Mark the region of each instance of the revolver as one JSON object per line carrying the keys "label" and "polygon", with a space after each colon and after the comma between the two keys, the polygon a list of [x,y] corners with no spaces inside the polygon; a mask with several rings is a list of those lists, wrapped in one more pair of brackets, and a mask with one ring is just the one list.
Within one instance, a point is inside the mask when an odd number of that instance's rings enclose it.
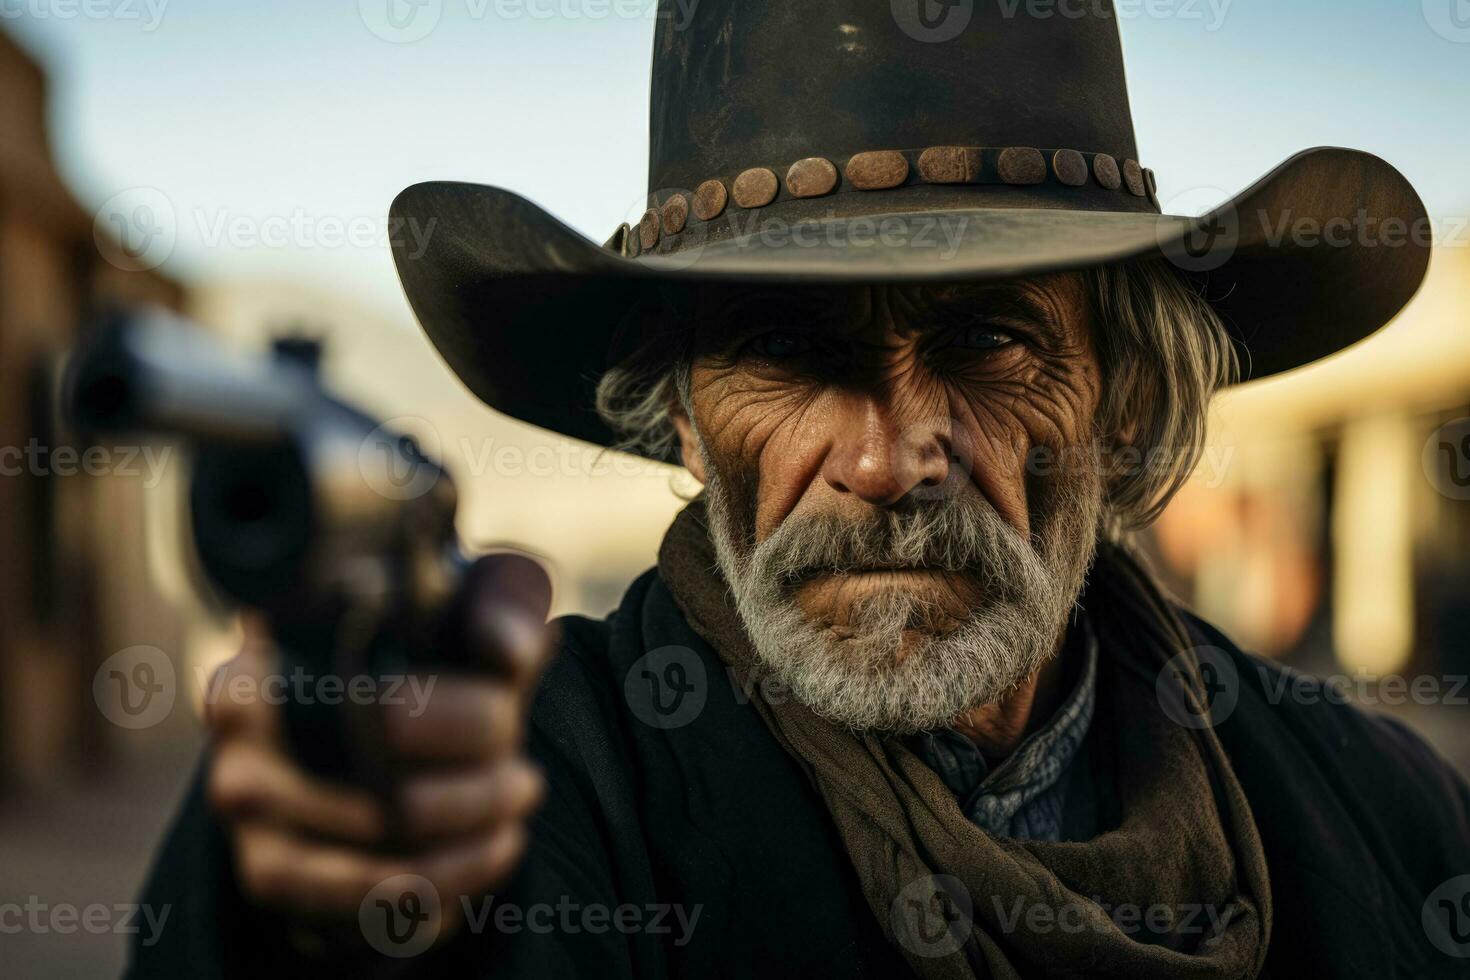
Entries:
{"label": "revolver", "polygon": [[[470,562],[453,527],[457,497],[451,476],[413,440],[327,392],[318,375],[319,346],[303,340],[278,340],[270,354],[241,355],[224,348],[202,329],[161,310],[109,316],[69,361],[63,384],[63,411],[85,439],[96,442],[124,436],[177,440],[189,451],[188,510],[198,568],[219,595],[263,615],[289,676],[334,677],[344,685],[417,671],[474,669],[468,650],[469,596],[487,584],[545,615],[549,580],[535,560]],[[304,767],[321,776],[349,781],[374,791],[392,806],[395,778],[385,751],[380,704],[288,697],[282,703],[289,748]]]}

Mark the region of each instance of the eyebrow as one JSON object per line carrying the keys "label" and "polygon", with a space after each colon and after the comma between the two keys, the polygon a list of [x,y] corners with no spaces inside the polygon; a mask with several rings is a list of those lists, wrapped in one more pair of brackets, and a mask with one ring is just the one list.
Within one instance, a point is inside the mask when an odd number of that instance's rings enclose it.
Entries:
{"label": "eyebrow", "polygon": [[1010,319],[1036,328],[1047,342],[1061,346],[1068,342],[1068,333],[1053,307],[1035,296],[1032,289],[1005,283],[959,284],[929,290],[926,298],[915,307],[921,313],[934,313],[957,320],[971,320],[987,318]]}

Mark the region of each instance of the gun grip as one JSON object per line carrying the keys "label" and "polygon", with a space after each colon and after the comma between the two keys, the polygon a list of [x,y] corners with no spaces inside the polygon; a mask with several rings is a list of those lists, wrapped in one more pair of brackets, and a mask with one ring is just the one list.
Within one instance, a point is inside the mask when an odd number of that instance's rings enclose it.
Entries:
{"label": "gun grip", "polygon": [[281,667],[288,693],[282,707],[283,725],[288,747],[294,759],[314,776],[335,781],[352,780],[355,765],[353,751],[349,745],[349,721],[346,710],[352,707],[345,694],[350,678],[337,676],[333,654],[339,641],[337,623],[304,624],[278,633],[276,640],[281,656]]}

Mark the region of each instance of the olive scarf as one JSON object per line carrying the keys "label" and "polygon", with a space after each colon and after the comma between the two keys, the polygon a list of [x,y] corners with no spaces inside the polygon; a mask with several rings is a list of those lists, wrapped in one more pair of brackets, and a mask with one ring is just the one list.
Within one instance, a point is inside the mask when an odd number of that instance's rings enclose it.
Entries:
{"label": "olive scarf", "polygon": [[[1100,547],[1083,599],[1100,641],[1098,725],[1107,730],[1121,823],[1089,841],[1052,843],[993,838],[965,817],[947,786],[900,739],[831,725],[794,700],[752,701],[778,742],[804,767],[831,814],[878,923],[923,978],[1074,976],[1161,980],[1256,977],[1265,958],[1271,925],[1271,899],[1264,853],[1249,805],[1215,733],[1207,726],[1177,725],[1161,707],[1156,682],[1197,709],[1205,703],[1197,660],[1176,613],[1132,557],[1114,545]],[[728,663],[745,689],[759,692],[762,671],[717,564],[702,498],[679,514],[660,547],[659,572],[691,625]]]}

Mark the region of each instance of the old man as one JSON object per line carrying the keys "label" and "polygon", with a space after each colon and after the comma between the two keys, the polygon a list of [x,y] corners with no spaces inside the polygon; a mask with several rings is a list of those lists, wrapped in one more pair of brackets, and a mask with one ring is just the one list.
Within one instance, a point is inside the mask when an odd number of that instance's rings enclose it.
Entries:
{"label": "old man", "polygon": [[[1281,698],[1283,670],[1249,655],[1163,595],[1125,542],[1155,516],[1197,460],[1210,398],[1225,385],[1304,364],[1368,336],[1418,289],[1428,257],[1424,241],[1299,243],[1271,234],[1285,212],[1324,222],[1360,214],[1422,225],[1421,202],[1394,168],[1367,153],[1332,148],[1299,154],[1202,220],[1160,215],[1152,173],[1138,163],[1112,4],[1057,18],[999,4],[706,2],[687,18],[661,17],[655,42],[648,212],[599,247],[506,190],[442,182],[411,187],[394,205],[397,217],[437,222],[426,251],[398,256],[406,293],[431,339],[466,384],[496,410],[561,433],[683,464],[705,489],[673,522],[651,569],[606,620],[564,618],[551,631],[486,590],[479,680],[445,679],[422,714],[393,716],[383,764],[402,780],[394,811],[354,786],[308,776],[283,747],[272,707],[213,705],[214,743],[198,787],[164,849],[147,900],[176,908],[168,936],[135,951],[138,976],[386,974],[494,977],[1189,977],[1454,975],[1460,921],[1429,900],[1441,883],[1470,871],[1470,797],[1442,760],[1402,728],[1325,699]],[[256,676],[276,669],[262,638],[227,668]]]}

